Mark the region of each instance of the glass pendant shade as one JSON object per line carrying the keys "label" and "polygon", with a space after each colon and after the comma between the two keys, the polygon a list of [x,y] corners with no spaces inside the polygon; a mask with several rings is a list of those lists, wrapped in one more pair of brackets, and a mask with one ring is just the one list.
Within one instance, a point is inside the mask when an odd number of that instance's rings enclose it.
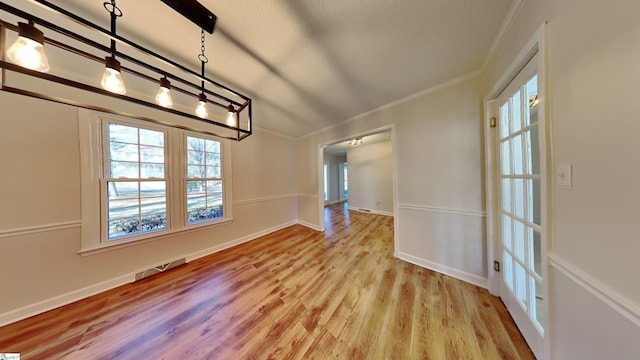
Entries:
{"label": "glass pendant shade", "polygon": [[232,105],[229,105],[228,110],[227,118],[226,120],[226,124],[230,126],[235,127],[237,126],[237,114],[235,111],[235,110]]}
{"label": "glass pendant shade", "polygon": [[170,82],[165,78],[160,78],[160,87],[156,95],[155,100],[157,104],[163,107],[168,108],[172,108],[173,104],[170,89]]}
{"label": "glass pendant shade", "polygon": [[49,64],[44,49],[44,36],[42,32],[30,24],[20,22],[18,32],[19,36],[13,44],[9,48],[6,53],[8,60],[20,66],[33,70],[41,72],[45,72],[49,71]]}
{"label": "glass pendant shade", "polygon": [[197,116],[204,119],[208,117],[207,101],[206,97],[204,93],[199,94],[199,101],[195,111],[196,116]]}
{"label": "glass pendant shade", "polygon": [[114,93],[122,95],[126,94],[126,89],[123,81],[121,75],[121,69],[120,64],[112,55],[111,57],[107,57],[105,62],[106,66],[101,82],[101,86],[106,90]]}

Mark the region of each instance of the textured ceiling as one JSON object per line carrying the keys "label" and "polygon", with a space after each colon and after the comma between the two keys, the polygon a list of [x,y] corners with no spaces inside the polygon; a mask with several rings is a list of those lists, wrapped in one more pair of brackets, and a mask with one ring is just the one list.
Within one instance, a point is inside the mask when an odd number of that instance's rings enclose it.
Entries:
{"label": "textured ceiling", "polygon": [[[297,138],[437,85],[480,69],[505,19],[514,0],[325,0],[237,0],[231,1],[199,0],[219,17],[214,35],[207,35],[208,76],[249,95],[254,101],[254,126]],[[117,0],[125,16],[118,20],[118,34],[129,38],[198,70],[197,56],[200,50],[200,29],[158,0]],[[99,0],[51,0],[56,4],[75,12],[107,28],[108,15]]]}

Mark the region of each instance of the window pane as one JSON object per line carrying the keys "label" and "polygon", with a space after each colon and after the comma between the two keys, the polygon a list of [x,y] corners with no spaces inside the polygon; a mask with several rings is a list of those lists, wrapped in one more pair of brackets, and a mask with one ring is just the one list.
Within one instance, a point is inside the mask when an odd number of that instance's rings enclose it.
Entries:
{"label": "window pane", "polygon": [[190,150],[188,152],[188,164],[199,165],[203,165],[205,162],[204,158],[206,153],[200,151]]}
{"label": "window pane", "polygon": [[532,288],[531,290],[532,294],[535,294],[535,305],[532,310],[533,314],[533,319],[539,324],[541,328],[544,328],[544,315],[543,292],[543,288],[541,283],[536,281],[531,276],[530,278]]}
{"label": "window pane", "polygon": [[144,146],[140,146],[140,153],[142,162],[155,163],[164,163],[164,148],[158,147]]}
{"label": "window pane", "polygon": [[116,142],[110,142],[110,156],[111,160],[120,161],[130,161],[135,162],[139,161],[138,154],[138,146],[135,144],[131,144]]}
{"label": "window pane", "polygon": [[220,166],[221,164],[220,158],[220,154],[216,153],[206,153],[206,165],[215,166]]}
{"label": "window pane", "polygon": [[205,151],[211,153],[219,153],[220,151],[220,143],[217,141],[209,140],[205,140]]}
{"label": "window pane", "polygon": [[113,142],[118,142],[138,144],[138,128],[136,127],[127,126],[118,124],[110,123],[108,127],[109,135],[109,140]]}
{"label": "window pane", "polygon": [[147,164],[143,163],[142,165],[141,163],[141,171],[140,178],[164,178],[164,164]]}
{"label": "window pane", "polygon": [[532,194],[532,217],[533,223],[538,224],[536,225],[541,225],[541,179],[533,179],[530,183]]}
{"label": "window pane", "polygon": [[538,128],[539,127],[535,126],[525,133],[525,140],[527,155],[526,174],[540,174],[540,161],[538,137]]}
{"label": "window pane", "polygon": [[111,220],[108,223],[108,240],[114,239],[120,237],[135,234],[140,231],[139,224],[139,219],[136,215],[135,217],[133,217]]}
{"label": "window pane", "polygon": [[140,144],[146,145],[150,145],[159,147],[164,148],[164,134],[163,132],[145,129],[140,129]]}
{"label": "window pane", "polygon": [[139,178],[139,164],[131,162],[121,162],[111,161],[110,176],[112,178],[132,178],[136,179]]}
{"label": "window pane", "polygon": [[220,167],[216,166],[207,166],[206,169],[206,177],[209,178],[220,178],[221,176],[221,174]]}
{"label": "window pane", "polygon": [[205,178],[205,166],[193,165],[189,165],[188,168],[188,172],[187,177],[190,178]]}
{"label": "window pane", "polygon": [[187,137],[187,148],[190,150],[204,151],[205,149],[205,143],[204,139],[197,138],[193,137]]}

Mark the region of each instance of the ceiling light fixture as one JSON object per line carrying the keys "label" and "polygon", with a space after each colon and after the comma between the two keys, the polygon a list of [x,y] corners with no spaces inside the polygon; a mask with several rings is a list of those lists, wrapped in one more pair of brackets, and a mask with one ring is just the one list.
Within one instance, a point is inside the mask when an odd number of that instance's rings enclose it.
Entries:
{"label": "ceiling light fixture", "polygon": [[166,77],[160,78],[160,86],[155,98],[156,103],[161,106],[167,108],[173,108],[173,102],[170,90],[171,89],[170,82]]}
{"label": "ceiling light fixture", "polygon": [[[115,39],[112,38],[110,42],[111,55],[105,58],[105,70],[101,81],[101,85],[104,89],[120,95],[126,94],[126,88],[123,80],[121,76],[121,63],[115,58],[116,50],[116,44]],[[122,11],[116,6],[116,0],[112,0],[109,2],[104,2],[103,6],[110,14],[111,34],[116,36],[116,21],[118,17],[122,17],[123,15]]]}
{"label": "ceiling light fixture", "polygon": [[349,142],[349,145],[354,146],[358,146],[363,144],[362,138],[356,138]]}
{"label": "ceiling light fixture", "polygon": [[[178,63],[116,33],[116,21],[124,15],[114,0],[107,0],[102,4],[110,16],[110,29],[106,29],[46,0],[31,0],[52,13],[52,20],[47,20],[0,1],[0,90],[55,102],[113,113],[235,140],[241,140],[252,134],[252,99],[228,87],[205,76],[205,65],[208,61],[205,55],[205,31],[213,33],[217,17],[195,0],[162,1],[199,26],[201,30],[201,68],[199,72]],[[78,90],[129,102],[162,112],[149,113],[138,107],[121,107],[112,101],[105,101],[100,97],[76,97]],[[105,70],[99,85],[95,84],[80,71],[76,72],[67,64],[71,64],[78,69],[90,69],[97,64],[104,66]],[[50,68],[44,49],[44,43],[55,49],[56,63],[61,65]],[[10,46],[5,41],[8,32],[18,33],[17,40]],[[66,17],[74,26],[67,28],[52,22]],[[69,87],[72,91],[58,91],[60,87],[48,86],[47,82]],[[158,86],[158,81],[160,86],[156,93],[149,93],[149,83]],[[192,111],[193,98],[198,100],[197,112]],[[110,46],[103,43],[104,37],[110,40]],[[127,88],[122,80],[126,72]],[[6,21],[16,19],[20,20],[17,24]],[[15,72],[23,76],[7,76]],[[75,26],[85,27],[81,32]],[[25,81],[28,77],[37,81]],[[173,97],[177,92],[181,96]]]}
{"label": "ceiling light fixture", "polygon": [[229,105],[227,109],[228,110],[226,124],[233,127],[237,125],[238,121],[238,115],[232,104],[229,104]]}
{"label": "ceiling light fixture", "polygon": [[18,37],[15,41],[9,48],[6,53],[7,58],[12,62],[23,67],[40,72],[47,72],[50,68],[44,49],[44,34],[34,26],[33,22],[29,21],[29,23],[18,22]]}
{"label": "ceiling light fixture", "polygon": [[[195,110],[195,114],[199,117],[204,119],[208,117],[207,98],[205,92],[205,84],[204,80],[201,80],[201,92],[198,97],[198,103]],[[205,53],[205,38],[204,29],[201,29],[201,52],[198,56],[198,58],[201,63],[201,73],[202,79],[205,77],[205,64],[209,61]]]}

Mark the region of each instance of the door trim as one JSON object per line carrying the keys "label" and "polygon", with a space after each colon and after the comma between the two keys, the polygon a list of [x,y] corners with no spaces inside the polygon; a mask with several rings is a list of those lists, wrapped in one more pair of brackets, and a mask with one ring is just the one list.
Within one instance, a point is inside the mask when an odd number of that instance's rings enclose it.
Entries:
{"label": "door trim", "polygon": [[547,81],[546,62],[546,23],[543,23],[537,30],[492,87],[484,99],[485,118],[483,122],[484,126],[484,144],[486,169],[485,174],[487,246],[488,290],[495,295],[499,295],[501,277],[500,273],[492,270],[494,260],[502,262],[500,250],[499,225],[500,225],[499,208],[497,201],[498,197],[496,186],[498,179],[499,162],[497,158],[496,144],[498,135],[496,129],[490,127],[490,120],[494,115],[494,101],[510,84],[533,56],[537,54],[537,72],[539,80],[539,95],[541,110],[539,114],[539,129],[541,138],[545,138],[545,146],[540,148],[541,170],[543,177],[541,183],[541,198],[542,202],[541,217],[545,225],[541,234],[543,287],[545,296],[543,301],[544,311],[544,341],[541,354],[536,353],[537,359],[549,359],[550,350],[549,285],[547,254],[550,253],[552,241],[551,203],[552,197],[552,158],[551,133],[548,121]]}

